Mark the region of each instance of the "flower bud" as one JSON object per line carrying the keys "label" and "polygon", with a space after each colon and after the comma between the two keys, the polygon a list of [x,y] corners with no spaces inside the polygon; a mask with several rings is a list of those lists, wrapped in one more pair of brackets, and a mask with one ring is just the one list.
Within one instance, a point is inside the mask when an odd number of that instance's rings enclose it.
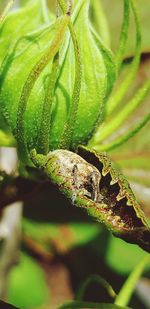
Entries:
{"label": "flower bud", "polygon": [[[43,67],[40,73],[36,78],[31,89],[25,89],[24,93],[28,93],[26,100],[26,104],[20,108],[23,89],[29,87],[27,82],[32,72],[47,50],[54,40],[58,29],[57,22],[50,23],[50,25],[40,26],[42,19],[38,12],[33,14],[32,1],[28,6],[11,16],[8,16],[1,32],[1,39],[4,43],[5,48],[1,53],[0,62],[2,63],[0,71],[1,85],[0,103],[3,118],[9,128],[18,140],[19,139],[16,133],[17,121],[17,117],[22,117],[22,125],[20,130],[24,129],[24,142],[28,151],[37,147],[37,142],[41,128],[41,121],[43,121],[43,105],[45,101],[45,86],[47,77],[51,74],[53,58]],[[72,116],[73,128],[72,139],[69,148],[74,149],[80,144],[85,144],[91,136],[96,127],[102,120],[105,107],[106,99],[112,88],[115,78],[115,65],[112,54],[104,45],[97,33],[92,28],[89,18],[89,1],[82,0],[76,2],[73,13],[71,17],[79,46],[81,62],[81,85],[79,101],[76,107],[76,114],[74,118]],[[68,29],[63,35],[63,39],[59,49],[59,67],[57,79],[54,88],[54,95],[51,110],[49,137],[49,150],[59,149],[64,127],[68,120],[68,116],[72,103],[72,95],[74,87],[76,74],[76,66],[74,45]],[[21,156],[23,151],[24,145],[19,150]],[[21,158],[26,161],[25,155]],[[7,47],[9,42],[10,48]]]}

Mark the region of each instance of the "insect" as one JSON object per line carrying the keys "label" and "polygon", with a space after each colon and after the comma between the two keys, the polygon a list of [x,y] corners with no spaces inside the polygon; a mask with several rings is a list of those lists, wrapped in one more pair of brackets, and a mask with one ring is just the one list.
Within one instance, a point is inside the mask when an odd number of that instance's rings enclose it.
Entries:
{"label": "insect", "polygon": [[[77,145],[87,144],[97,126],[103,120],[105,103],[112,90],[121,62],[123,54],[124,34],[125,29],[123,28],[120,47],[116,59],[96,33],[90,23],[88,14],[90,1],[81,0],[76,2],[75,8],[72,15],[72,1],[59,0],[58,4],[63,14],[48,26],[44,24],[41,29],[28,29],[29,22],[25,24],[21,16],[18,26],[20,33],[16,30],[13,34],[13,43],[9,46],[10,42],[7,33],[7,27],[15,20],[13,16],[6,21],[6,33],[5,35],[5,23],[2,28],[2,41],[6,42],[1,58],[0,69],[0,102],[1,108],[0,112],[1,126],[2,130],[10,131],[17,147],[19,157],[23,164],[29,166],[33,165],[44,172],[49,179],[58,186],[61,191],[69,198],[74,205],[86,209],[88,213],[99,221],[104,223],[115,235],[131,243],[136,243],[145,250],[150,252],[150,231],[147,225],[145,217],[126,179],[105,153],[97,153],[85,147]],[[131,5],[135,18],[137,31],[139,31],[138,20],[135,7],[133,1],[124,1],[124,15],[126,19],[123,25],[128,25],[128,13]],[[124,86],[129,85],[135,73],[131,72],[121,89],[121,93],[125,93]],[[135,68],[139,60],[139,49],[133,63]],[[139,46],[140,33],[137,37],[137,46]],[[29,17],[25,8],[25,17]],[[103,135],[107,134],[104,127]],[[148,83],[146,92],[150,87]],[[111,109],[115,108],[113,102]],[[80,35],[83,28],[84,34]],[[23,21],[23,26],[19,24]]]}
{"label": "insect", "polygon": [[96,153],[82,146],[78,148],[77,154],[67,150],[59,149],[48,153],[48,155],[38,155],[34,149],[31,153],[31,156],[35,166],[42,169],[47,176],[54,184],[58,185],[59,189],[70,199],[73,204],[79,207],[85,208],[90,215],[106,225],[108,229],[112,231],[114,235],[121,238],[130,243],[137,243],[140,247],[149,252],[150,252],[150,232],[144,215],[131,189],[129,184],[121,172],[116,168],[114,164],[105,153]]}

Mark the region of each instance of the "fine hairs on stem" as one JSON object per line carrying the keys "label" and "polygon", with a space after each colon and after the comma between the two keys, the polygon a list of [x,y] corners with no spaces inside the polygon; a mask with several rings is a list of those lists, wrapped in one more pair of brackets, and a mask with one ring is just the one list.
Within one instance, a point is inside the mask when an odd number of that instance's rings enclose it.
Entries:
{"label": "fine hairs on stem", "polygon": [[[126,77],[121,84],[119,88],[116,92],[116,93],[111,96],[107,104],[107,112],[108,116],[111,115],[111,114],[121,101],[123,97],[127,91],[136,74],[139,64],[140,60],[141,46],[141,29],[138,11],[137,8],[136,0],[130,0],[132,1],[127,0],[131,3],[130,4],[133,14],[135,22],[136,30],[136,38],[135,55],[133,58],[128,75]],[[122,51],[123,48],[120,47],[120,52],[117,53],[117,60],[119,64],[122,56],[123,56]],[[122,39],[120,45],[125,47],[124,42],[125,44],[125,39],[123,41]],[[125,26],[124,31],[128,33],[128,28],[126,27]],[[124,12],[125,18],[129,19],[128,18]],[[121,36],[123,37],[126,35],[125,34]]]}
{"label": "fine hairs on stem", "polygon": [[54,39],[51,44],[47,49],[40,59],[34,66],[32,70],[30,72],[23,87],[18,106],[17,116],[16,133],[16,137],[18,145],[18,150],[22,152],[22,153],[25,158],[28,157],[30,149],[28,149],[28,145],[26,143],[24,125],[24,115],[26,110],[29,97],[34,86],[36,81],[41,73],[48,64],[55,56],[58,52],[63,40],[64,34],[65,34],[70,20],[70,16],[67,14],[62,14],[64,15],[60,17],[60,21],[58,24],[56,20],[56,34]]}
{"label": "fine hairs on stem", "polygon": [[[69,149],[70,148],[73,135],[74,129],[76,122],[77,113],[80,96],[81,84],[82,71],[81,70],[81,62],[80,51],[78,43],[76,36],[75,30],[74,30],[72,22],[70,20],[69,24],[68,24],[72,40],[74,46],[75,60],[75,79],[73,92],[72,97],[72,102],[68,115],[67,120],[64,126],[64,131],[63,131],[60,143],[59,148],[65,149],[65,148]],[[60,0],[60,6],[63,11],[63,13],[66,9],[66,5],[64,1],[65,0]],[[69,8],[72,7],[72,0],[71,1],[69,0]]]}

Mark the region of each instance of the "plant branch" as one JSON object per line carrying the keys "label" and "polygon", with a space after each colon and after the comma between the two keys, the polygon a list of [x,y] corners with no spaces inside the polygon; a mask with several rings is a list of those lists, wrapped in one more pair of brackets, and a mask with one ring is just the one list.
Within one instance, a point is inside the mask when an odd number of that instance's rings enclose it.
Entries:
{"label": "plant branch", "polygon": [[39,189],[45,182],[40,182],[24,178],[19,176],[17,177],[15,177],[11,175],[7,175],[6,173],[2,172],[0,174],[1,179],[0,186],[0,197],[1,195],[0,204],[0,210],[7,206],[8,205],[13,203],[17,201],[24,201],[31,195],[38,191]]}

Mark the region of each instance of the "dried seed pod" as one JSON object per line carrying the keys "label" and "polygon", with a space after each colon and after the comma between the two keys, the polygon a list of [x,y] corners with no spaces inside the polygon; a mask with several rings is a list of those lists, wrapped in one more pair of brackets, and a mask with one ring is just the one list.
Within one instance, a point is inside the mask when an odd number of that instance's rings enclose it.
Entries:
{"label": "dried seed pod", "polygon": [[35,165],[42,168],[44,172],[53,183],[57,184],[59,188],[71,201],[76,206],[85,208],[88,212],[91,215],[101,222],[105,224],[109,230],[111,230],[114,235],[123,239],[128,242],[137,244],[146,251],[150,252],[150,232],[144,215],[127,181],[123,175],[115,166],[105,153],[97,154],[84,147],[80,147],[78,150],[78,154],[65,150],[56,150],[51,152],[46,156],[36,154],[36,151],[32,151],[31,156]]}

